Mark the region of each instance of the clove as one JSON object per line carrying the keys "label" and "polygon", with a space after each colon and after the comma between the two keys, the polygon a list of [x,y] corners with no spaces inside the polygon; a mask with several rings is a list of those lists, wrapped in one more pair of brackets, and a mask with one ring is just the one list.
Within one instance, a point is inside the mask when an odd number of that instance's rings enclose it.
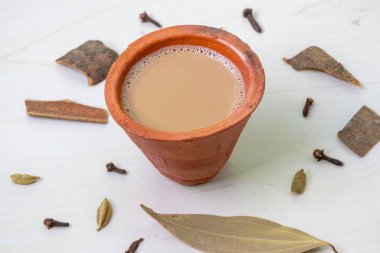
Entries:
{"label": "clove", "polygon": [[141,22],[146,23],[144,22],[149,22],[155,25],[160,28],[162,27],[161,24],[152,18],[144,11],[144,12],[139,15],[139,16],[141,20]]}
{"label": "clove", "polygon": [[135,253],[135,252],[137,249],[140,243],[141,242],[145,239],[141,238],[137,240],[132,243],[127,251],[124,252],[127,253]]}
{"label": "clove", "polygon": [[51,218],[45,218],[43,222],[45,226],[49,229],[56,226],[64,227],[68,227],[69,225],[69,223],[67,222],[63,222],[57,221]]}
{"label": "clove", "polygon": [[303,117],[307,117],[309,112],[310,107],[313,103],[315,101],[311,98],[309,96],[306,100],[303,110]]}
{"label": "clove", "polygon": [[252,11],[252,9],[248,8],[247,8],[243,10],[243,17],[247,18],[249,21],[251,25],[256,32],[261,33],[262,31],[261,27],[260,26],[257,22],[253,16]]}
{"label": "clove", "polygon": [[332,158],[324,154],[324,151],[320,149],[315,149],[313,152],[313,156],[317,159],[318,163],[321,160],[325,160],[330,162],[338,166],[342,166],[345,164],[339,160]]}
{"label": "clove", "polygon": [[113,162],[110,162],[106,164],[107,171],[110,172],[116,172],[122,174],[126,174],[127,172],[126,170],[122,169],[119,168],[115,166]]}

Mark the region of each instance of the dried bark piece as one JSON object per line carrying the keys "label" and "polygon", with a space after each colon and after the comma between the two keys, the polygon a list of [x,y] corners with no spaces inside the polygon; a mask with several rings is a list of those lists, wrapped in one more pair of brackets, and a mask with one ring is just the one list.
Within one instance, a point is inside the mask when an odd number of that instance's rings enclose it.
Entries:
{"label": "dried bark piece", "polygon": [[347,124],[342,130],[338,132],[338,138],[349,148],[354,152],[360,156],[365,156],[373,146],[375,146],[380,139],[380,116],[375,112],[368,107],[364,105],[351,119]]}
{"label": "dried bark piece", "polygon": [[353,84],[357,86],[361,86],[360,82],[350,73],[344,68],[342,64],[338,62],[324,51],[320,48],[316,46],[311,46],[301,52],[292,58],[291,59],[283,58],[284,61],[293,67],[297,71],[308,69],[320,70],[334,76],[344,80]]}
{"label": "dried bark piece", "polygon": [[112,65],[118,57],[118,53],[107,47],[100,41],[96,40],[89,40],[84,43],[77,48],[73,49],[63,56],[56,60],[57,63],[61,64],[80,71],[85,74],[88,78],[88,84],[91,85],[97,84],[105,79]]}
{"label": "dried bark piece", "polygon": [[82,104],[76,103],[70,100],[48,101],[33,100],[27,99],[25,102],[28,115],[33,116],[52,118],[68,120],[89,122],[98,123],[107,123],[107,111],[104,109],[88,106]]}

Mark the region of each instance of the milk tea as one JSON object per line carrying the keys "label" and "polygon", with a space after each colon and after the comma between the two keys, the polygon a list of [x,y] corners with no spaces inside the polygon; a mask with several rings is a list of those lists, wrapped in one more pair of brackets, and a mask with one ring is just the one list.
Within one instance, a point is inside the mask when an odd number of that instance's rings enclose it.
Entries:
{"label": "milk tea", "polygon": [[130,118],[145,127],[161,131],[179,132],[202,128],[206,127],[219,122],[230,115],[244,100],[245,92],[243,79],[238,69],[233,63],[217,52],[204,47],[194,46],[173,46],[163,48],[143,58],[128,72],[122,91],[122,102],[124,110]]}

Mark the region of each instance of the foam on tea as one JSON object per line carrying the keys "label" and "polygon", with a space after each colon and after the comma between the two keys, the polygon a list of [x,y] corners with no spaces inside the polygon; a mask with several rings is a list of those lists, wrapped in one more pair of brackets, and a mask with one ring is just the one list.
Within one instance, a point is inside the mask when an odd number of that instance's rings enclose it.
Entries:
{"label": "foam on tea", "polygon": [[172,46],[163,48],[145,57],[135,64],[128,73],[122,91],[122,102],[124,110],[133,120],[146,127],[162,131],[171,131],[175,132],[203,128],[221,121],[232,113],[243,101],[245,97],[244,83],[241,74],[235,65],[219,53],[210,49],[198,46]]}

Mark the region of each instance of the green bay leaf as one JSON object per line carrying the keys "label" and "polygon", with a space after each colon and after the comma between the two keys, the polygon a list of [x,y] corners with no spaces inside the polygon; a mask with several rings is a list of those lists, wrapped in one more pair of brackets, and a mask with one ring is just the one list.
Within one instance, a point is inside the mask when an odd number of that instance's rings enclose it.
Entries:
{"label": "green bay leaf", "polygon": [[274,222],[256,217],[242,216],[225,217],[212,215],[194,214],[160,214],[141,204],[142,209],[179,239],[192,247],[204,252],[211,253],[301,253],[323,246],[330,246],[337,253],[336,249],[329,243],[319,239],[297,229],[286,227]]}

